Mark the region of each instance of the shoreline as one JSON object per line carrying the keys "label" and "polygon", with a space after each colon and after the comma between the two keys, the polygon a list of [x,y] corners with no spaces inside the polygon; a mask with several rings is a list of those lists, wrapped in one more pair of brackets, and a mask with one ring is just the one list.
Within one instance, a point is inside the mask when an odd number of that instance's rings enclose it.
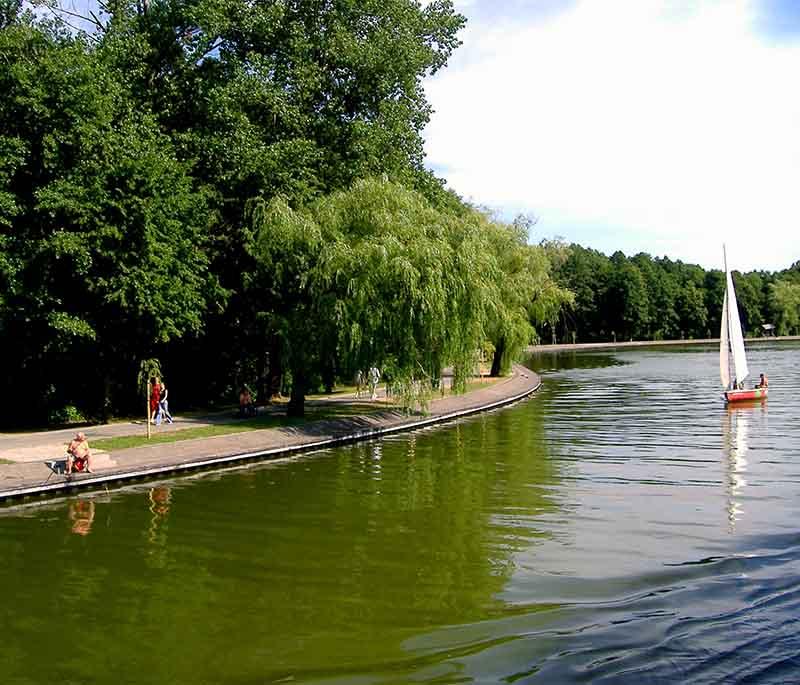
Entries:
{"label": "shoreline", "polygon": [[[554,353],[565,351],[578,351],[582,350],[628,348],[637,347],[652,347],[686,345],[719,345],[720,338],[710,338],[708,339],[674,340],[648,341],[632,341],[561,344],[531,345],[524,349],[528,353],[537,354],[545,352]],[[745,338],[745,344],[755,343],[800,341],[800,336],[771,336],[767,337]]]}
{"label": "shoreline", "polygon": [[43,461],[20,462],[11,464],[0,464],[0,505],[15,501],[68,494],[81,490],[107,489],[145,479],[177,475],[252,462],[286,459],[299,454],[410,431],[503,407],[529,397],[541,387],[541,378],[528,368],[514,364],[512,375],[488,387],[475,389],[464,394],[431,400],[429,415],[407,415],[393,409],[365,415],[311,422],[301,427],[270,428],[246,432],[124,449],[109,453],[108,463],[91,474],[79,474],[68,481],[63,475],[53,475]]}

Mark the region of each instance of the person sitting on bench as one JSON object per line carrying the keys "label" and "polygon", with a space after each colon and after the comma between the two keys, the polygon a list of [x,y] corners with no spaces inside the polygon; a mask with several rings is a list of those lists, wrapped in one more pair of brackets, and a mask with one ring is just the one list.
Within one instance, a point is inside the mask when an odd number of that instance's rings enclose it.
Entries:
{"label": "person sitting on bench", "polygon": [[92,473],[90,461],[90,454],[89,445],[84,432],[78,432],[75,437],[69,444],[67,448],[66,465],[66,474],[71,475],[73,468],[77,471],[84,471]]}

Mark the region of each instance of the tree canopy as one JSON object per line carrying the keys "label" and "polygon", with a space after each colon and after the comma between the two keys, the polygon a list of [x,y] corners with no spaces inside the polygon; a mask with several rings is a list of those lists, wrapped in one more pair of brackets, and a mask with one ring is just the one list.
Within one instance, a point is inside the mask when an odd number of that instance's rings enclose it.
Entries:
{"label": "tree canopy", "polygon": [[455,386],[463,388],[467,377],[476,369],[477,353],[485,340],[505,341],[498,357],[504,364],[534,337],[532,310],[547,315],[569,297],[548,278],[549,266],[543,250],[526,244],[524,235],[513,226],[494,223],[476,209],[458,213],[436,208],[419,193],[385,180],[368,179],[357,182],[349,189],[325,197],[302,210],[292,210],[283,198],[257,203],[253,210],[253,232],[248,248],[259,266],[258,281],[265,295],[292,366],[293,406],[302,401],[310,373],[323,376],[330,363],[326,357],[333,349],[339,369],[345,374],[374,365],[390,370],[393,377],[402,381],[439,379],[443,366],[453,366]]}
{"label": "tree canopy", "polygon": [[3,378],[6,420],[16,421],[15,407],[25,407],[33,421],[64,405],[76,405],[85,416],[137,410],[132,380],[142,359],[160,358],[174,392],[202,405],[231,398],[240,384],[256,381],[261,396],[286,389],[298,414],[306,391],[331,384],[372,363],[400,380],[435,383],[445,365],[453,366],[457,386],[462,388],[479,349],[495,345],[502,369],[568,296],[550,280],[546,251],[529,245],[524,230],[495,221],[464,203],[424,166],[422,131],[430,115],[422,80],[445,66],[465,22],[448,0],[421,3],[414,0],[272,0],[256,4],[242,0],[141,0],[100,4],[100,11],[78,18],[74,9],[47,6],[66,21],[45,19],[13,2],[0,6],[0,216],[0,339],[11,371]]}
{"label": "tree canopy", "polygon": [[[620,251],[609,257],[595,250],[572,245],[565,260],[555,264],[553,274],[558,284],[576,293],[573,307],[562,310],[557,339],[565,341],[649,340],[710,338],[718,336],[725,284],[724,273],[717,269],[706,271],[697,266],[641,253],[628,258]],[[750,337],[763,335],[762,324],[773,323],[779,334],[800,334],[797,318],[800,311],[792,293],[796,270],[792,268],[776,273],[759,272],[741,273],[734,270],[733,277],[744,333]]]}
{"label": "tree canopy", "polygon": [[[60,21],[25,9],[18,0],[0,0],[0,329],[6,373],[0,376],[0,418],[11,426],[76,413],[89,418],[139,411],[135,377],[142,360],[160,359],[177,406],[207,406],[234,401],[239,387],[251,384],[262,401],[279,392],[291,394],[290,410],[302,414],[306,392],[328,388],[373,364],[404,387],[435,387],[445,366],[452,368],[456,388],[463,389],[480,353],[491,353],[491,372],[504,373],[524,345],[537,340],[591,340],[707,337],[717,330],[723,289],[722,273],[642,254],[630,258],[552,242],[531,245],[534,220],[503,221],[464,202],[425,166],[422,132],[431,114],[423,80],[447,65],[465,21],[449,0],[145,0],[100,3],[100,11],[80,18],[73,9],[47,4]],[[782,273],[734,274],[745,328],[751,335],[768,319],[783,333],[799,333],[800,268],[797,264]]]}

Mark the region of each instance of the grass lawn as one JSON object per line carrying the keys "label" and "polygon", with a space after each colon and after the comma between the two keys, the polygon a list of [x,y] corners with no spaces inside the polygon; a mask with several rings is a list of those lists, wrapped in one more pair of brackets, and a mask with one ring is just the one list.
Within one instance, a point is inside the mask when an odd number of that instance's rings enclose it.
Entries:
{"label": "grass lawn", "polygon": [[487,376],[483,376],[479,378],[474,377],[467,380],[467,390],[477,390],[482,388],[489,387],[502,381],[506,380],[509,376],[501,376],[495,377]]}
{"label": "grass lawn", "polygon": [[14,462],[6,459],[0,458],[0,464],[11,464],[16,462]]}
{"label": "grass lawn", "polygon": [[339,406],[307,407],[305,418],[290,418],[283,414],[270,414],[244,419],[234,417],[209,425],[178,430],[166,433],[159,433],[154,429],[149,440],[145,435],[124,436],[93,440],[91,444],[92,448],[110,452],[129,448],[225,435],[288,426],[299,426],[313,421],[342,418],[373,413],[391,408],[386,405],[367,403],[350,403]]}

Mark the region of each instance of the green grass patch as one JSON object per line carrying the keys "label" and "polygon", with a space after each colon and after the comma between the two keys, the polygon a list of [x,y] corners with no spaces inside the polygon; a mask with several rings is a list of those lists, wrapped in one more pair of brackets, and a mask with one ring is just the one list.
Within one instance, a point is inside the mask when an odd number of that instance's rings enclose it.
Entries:
{"label": "green grass patch", "polygon": [[339,396],[350,394],[355,394],[357,389],[355,385],[340,385],[335,387],[331,394],[323,392],[310,394],[306,396],[306,400],[318,400],[333,399]]}
{"label": "green grass patch", "polygon": [[163,433],[159,433],[157,428],[153,429],[150,440],[144,435],[134,435],[92,440],[91,448],[110,452],[130,448],[212,437],[287,426],[301,426],[313,421],[342,418],[373,413],[387,409],[386,405],[348,403],[340,406],[307,407],[305,418],[290,418],[282,414],[268,414],[247,419],[233,418],[209,425],[183,429]]}
{"label": "green grass patch", "polygon": [[470,378],[467,382],[467,391],[476,390],[483,388],[489,387],[507,379],[510,376],[499,376],[497,377],[485,376],[480,378]]}
{"label": "green grass patch", "polygon": [[16,462],[2,458],[0,458],[0,464],[11,464]]}

